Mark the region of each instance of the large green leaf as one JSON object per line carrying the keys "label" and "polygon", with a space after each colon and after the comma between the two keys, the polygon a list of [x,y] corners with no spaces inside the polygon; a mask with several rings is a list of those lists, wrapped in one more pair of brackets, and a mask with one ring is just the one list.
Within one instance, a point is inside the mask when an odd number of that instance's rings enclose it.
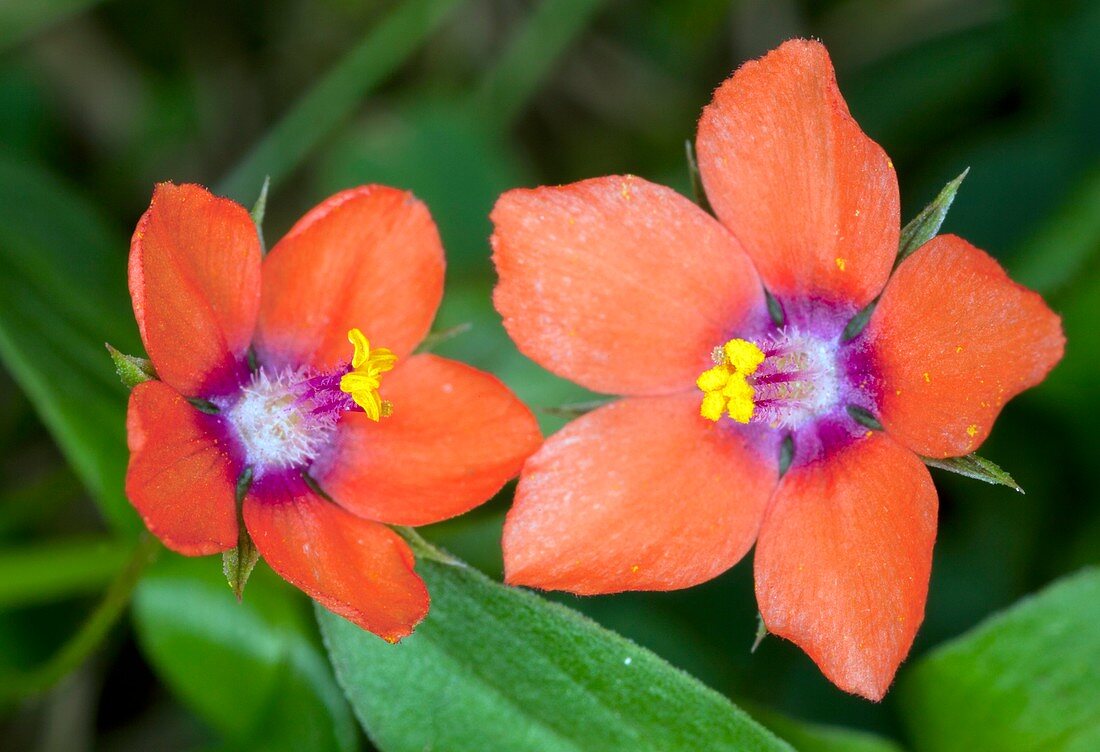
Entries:
{"label": "large green leaf", "polygon": [[351,714],[338,688],[317,639],[305,598],[273,575],[265,566],[256,568],[242,602],[238,603],[224,580],[219,563],[212,557],[188,560],[167,556],[140,584],[134,598],[135,623],[143,650],[164,680],[202,718],[235,747],[264,750],[355,750],[358,738]]}
{"label": "large green leaf", "polygon": [[754,709],[754,713],[758,719],[779,736],[796,747],[801,752],[902,752],[902,748],[893,741],[864,731],[806,722],[765,710],[758,711]]}
{"label": "large green leaf", "polygon": [[1055,584],[998,615],[919,661],[900,687],[907,721],[918,749],[939,752],[993,750],[1000,752],[1089,752],[1100,747],[1100,569],[1088,569]]}
{"label": "large green leaf", "polygon": [[138,520],[123,495],[122,484],[127,456],[124,435],[125,394],[103,346],[106,339],[129,351],[139,349],[125,285],[126,240],[112,232],[82,197],[47,172],[0,152],[0,279],[4,279],[4,291],[0,298],[0,357],[34,405],[64,453],[115,528],[137,530]]}
{"label": "large green leaf", "polygon": [[568,609],[523,591],[498,585],[471,568],[422,560],[417,567],[432,593],[432,611],[412,636],[395,647],[318,607],[317,613],[337,676],[369,736],[385,752],[419,752],[430,749],[451,752],[560,752],[736,750],[742,752],[791,749],[734,705],[657,656]]}

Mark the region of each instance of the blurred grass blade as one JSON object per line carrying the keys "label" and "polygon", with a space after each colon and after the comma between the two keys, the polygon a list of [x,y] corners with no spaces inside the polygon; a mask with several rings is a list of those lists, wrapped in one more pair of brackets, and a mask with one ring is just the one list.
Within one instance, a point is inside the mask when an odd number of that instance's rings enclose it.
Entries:
{"label": "blurred grass blade", "polygon": [[604,0],[542,0],[522,28],[516,33],[485,78],[474,102],[474,111],[479,119],[501,131],[506,130],[521,112],[529,99],[560,57],[583,31],[597,11],[604,5]]}
{"label": "blurred grass blade", "polygon": [[1091,568],[1061,580],[988,620],[969,632],[925,656],[903,674],[899,698],[917,750],[932,752],[970,752],[974,750],[997,750],[1001,752],[1082,752],[1100,749],[1100,607],[1100,570]]}
{"label": "blurred grass blade", "polygon": [[1044,294],[1054,293],[1074,279],[1089,262],[1100,255],[1100,166],[1094,168],[1070,195],[1066,202],[1020,250],[1011,263],[1014,279]]}
{"label": "blurred grass blade", "polygon": [[925,464],[934,467],[988,483],[1008,487],[1022,494],[1024,491],[1010,474],[991,461],[976,454],[971,454],[959,457],[940,459],[921,457]]}
{"label": "blurred grass blade", "polygon": [[901,230],[898,254],[895,262],[896,266],[937,234],[945,219],[961,184],[969,172],[968,168],[953,180],[946,184],[934,200]]}
{"label": "blurred grass blade", "polygon": [[248,205],[259,195],[266,176],[270,177],[271,185],[276,186],[304,161],[305,157],[337,127],[351,116],[365,94],[408,59],[458,4],[461,0],[407,0],[396,6],[385,19],[371,30],[363,41],[349,53],[296,103],[247,156],[218,186],[218,192]]}
{"label": "blurred grass blade", "polygon": [[4,0],[0,5],[0,53],[53,24],[98,4],[102,0]]}
{"label": "blurred grass blade", "polygon": [[12,675],[0,676],[0,701],[15,698],[31,696],[47,691],[63,678],[81,665],[102,642],[129,604],[131,595],[142,573],[160,549],[160,543],[149,534],[142,534],[131,549],[123,567],[112,581],[100,603],[72,638],[48,661],[40,667],[29,672]]}
{"label": "blurred grass blade", "polygon": [[80,481],[68,466],[60,465],[26,481],[22,484],[0,490],[0,536],[8,536],[16,531],[32,527],[55,514],[60,507],[73,501],[85,492]]}
{"label": "blurred grass blade", "polygon": [[307,599],[260,564],[252,574],[242,602],[237,601],[213,558],[189,559],[167,555],[144,577],[134,597],[134,622],[143,653],[173,692],[224,739],[226,749],[272,752],[353,752],[358,746],[354,718],[335,681],[312,622]]}
{"label": "blurred grass blade", "polygon": [[430,749],[452,752],[515,752],[522,749],[544,752],[759,752],[792,749],[727,700],[653,654],[572,611],[522,590],[500,586],[468,566],[455,566],[421,558],[416,567],[432,593],[432,611],[412,636],[394,646],[319,607],[316,613],[339,680],[372,741],[384,752],[419,752]]}
{"label": "blurred grass blade", "polygon": [[93,592],[111,580],[123,566],[131,551],[131,546],[111,540],[92,540],[82,539],[0,550],[0,609],[45,602]]}
{"label": "blurred grass blade", "polygon": [[16,161],[0,151],[0,279],[4,279],[4,294],[0,296],[0,357],[34,406],[68,460],[115,528],[138,530],[138,519],[124,497],[122,487],[127,457],[124,429],[126,393],[103,350],[103,341],[108,339],[130,353],[140,348],[126,290],[126,239],[115,235],[81,197],[51,175],[23,161]]}

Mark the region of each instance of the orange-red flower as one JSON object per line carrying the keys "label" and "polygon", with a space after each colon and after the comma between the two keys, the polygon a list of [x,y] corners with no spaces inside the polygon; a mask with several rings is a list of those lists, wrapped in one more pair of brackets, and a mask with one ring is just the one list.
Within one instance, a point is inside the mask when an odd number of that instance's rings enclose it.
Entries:
{"label": "orange-red flower", "polygon": [[137,385],[130,398],[127,424],[130,453],[126,492],[152,532],[173,550],[192,556],[226,551],[238,545],[237,488],[247,486],[240,515],[259,552],[279,574],[331,610],[392,642],[408,634],[427,612],[429,599],[407,543],[386,525],[422,525],[460,514],[485,501],[513,475],[542,439],[531,413],[494,377],[458,362],[413,351],[430,327],[443,291],[444,257],[438,234],[425,206],[408,193],[381,186],[365,186],[335,195],[304,216],[263,260],[257,230],[245,208],[194,185],[161,184],[133,236],[129,266],[130,289],[140,334],[159,378]]}
{"label": "orange-red flower", "polygon": [[[1006,400],[1042,380],[1064,352],[1060,321],[1035,294],[1011,282],[995,260],[956,236],[937,236],[902,263],[888,284],[899,243],[899,196],[892,162],[849,116],[823,45],[798,39],[741,68],[719,88],[701,117],[696,144],[702,181],[718,220],[667,188],[628,175],[506,193],[494,209],[495,306],[520,350],[552,371],[594,390],[625,397],[578,419],[549,439],[525,465],[502,538],[508,582],[584,594],[683,588],[713,578],[741,559],[755,542],[756,595],[767,629],[800,645],[837,686],[875,700],[884,695],[923,618],[936,528],[937,496],[920,455],[939,458],[968,454],[982,443]],[[848,321],[882,294],[867,329],[849,341],[842,334]],[[877,417],[886,431],[870,431],[849,409]],[[782,315],[769,315],[765,289],[777,300]]]}

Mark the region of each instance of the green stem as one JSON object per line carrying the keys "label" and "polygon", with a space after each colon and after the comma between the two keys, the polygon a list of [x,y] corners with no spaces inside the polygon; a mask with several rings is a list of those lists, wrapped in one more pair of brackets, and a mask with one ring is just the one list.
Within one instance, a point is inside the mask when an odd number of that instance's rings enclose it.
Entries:
{"label": "green stem", "polygon": [[409,58],[457,5],[460,0],[408,0],[400,4],[310,90],[289,111],[218,186],[219,193],[250,203],[259,192],[266,176],[270,176],[272,187],[276,186],[304,161],[308,154],[336,128],[350,117],[365,95]]}
{"label": "green stem", "polygon": [[588,23],[603,4],[603,0],[544,0],[514,37],[485,78],[478,96],[474,98],[472,111],[499,131],[506,130],[523,109],[531,94],[535,90],[570,44],[587,28]]}
{"label": "green stem", "polygon": [[423,538],[414,528],[405,526],[394,526],[394,530],[408,543],[414,554],[419,559],[426,559],[453,566],[462,567],[467,566],[465,562],[438,548]]}
{"label": "green stem", "polygon": [[28,672],[4,677],[0,684],[0,700],[13,699],[40,694],[48,690],[83,663],[100,644],[125,610],[140,576],[159,550],[159,542],[147,533],[142,533],[126,564],[109,586],[102,600],[77,632],[55,655],[42,665]]}

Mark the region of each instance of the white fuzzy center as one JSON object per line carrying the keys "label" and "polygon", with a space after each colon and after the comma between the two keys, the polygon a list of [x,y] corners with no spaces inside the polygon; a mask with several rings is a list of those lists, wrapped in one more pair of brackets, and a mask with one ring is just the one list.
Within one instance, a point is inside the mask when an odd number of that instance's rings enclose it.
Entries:
{"label": "white fuzzy center", "polygon": [[257,477],[268,471],[308,466],[328,442],[335,423],[318,419],[311,412],[312,404],[307,401],[303,402],[296,387],[301,383],[301,376],[294,372],[284,372],[271,377],[262,369],[252,376],[251,382],[241,390],[238,400],[226,411],[226,417],[235,430],[246,452],[246,464],[250,465]]}

